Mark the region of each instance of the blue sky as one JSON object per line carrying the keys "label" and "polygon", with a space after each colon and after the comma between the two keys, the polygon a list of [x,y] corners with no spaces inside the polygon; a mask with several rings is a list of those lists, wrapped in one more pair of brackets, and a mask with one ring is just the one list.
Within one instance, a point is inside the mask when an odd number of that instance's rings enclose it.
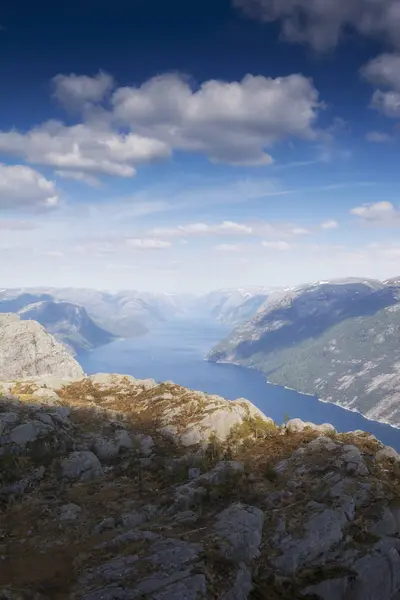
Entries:
{"label": "blue sky", "polygon": [[349,276],[385,278],[399,274],[400,241],[399,174],[400,66],[400,0],[279,0],[206,0],[201,3],[125,1],[103,4],[71,0],[65,8],[44,1],[34,4],[17,0],[0,15],[0,74],[2,85],[0,100],[0,287],[43,285],[200,292],[215,288],[251,285],[293,285],[312,280]]}

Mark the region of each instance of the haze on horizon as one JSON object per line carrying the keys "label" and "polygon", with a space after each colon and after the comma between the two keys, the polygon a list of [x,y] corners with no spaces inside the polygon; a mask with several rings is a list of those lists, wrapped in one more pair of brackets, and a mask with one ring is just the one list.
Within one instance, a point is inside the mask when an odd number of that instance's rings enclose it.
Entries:
{"label": "haze on horizon", "polygon": [[[398,195],[398,165],[400,100],[400,0],[346,2],[327,0],[322,11],[307,0],[286,0],[278,4],[265,0],[228,0],[184,6],[177,2],[116,2],[99,11],[93,0],[82,3],[72,0],[60,18],[57,6],[44,0],[39,6],[18,0],[2,9],[0,36],[0,74],[3,84],[0,105],[0,287],[47,286],[182,293],[251,286],[293,286],[312,281],[356,276],[383,280],[398,275],[400,213]],[[300,9],[305,19],[296,19]]]}

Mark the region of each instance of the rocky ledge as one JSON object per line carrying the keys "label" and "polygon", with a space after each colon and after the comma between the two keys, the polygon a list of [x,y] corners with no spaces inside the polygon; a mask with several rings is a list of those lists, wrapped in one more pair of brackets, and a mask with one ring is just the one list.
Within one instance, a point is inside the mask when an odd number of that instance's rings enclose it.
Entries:
{"label": "rocky ledge", "polygon": [[327,600],[398,600],[400,596],[400,458],[396,451],[381,444],[372,436],[359,431],[339,435],[331,425],[314,426],[296,419],[279,428],[243,398],[233,402],[174,385],[116,375],[98,375],[72,382],[50,377],[0,383],[0,598],[6,600],[129,600],[133,599],[170,600],[322,599]]}

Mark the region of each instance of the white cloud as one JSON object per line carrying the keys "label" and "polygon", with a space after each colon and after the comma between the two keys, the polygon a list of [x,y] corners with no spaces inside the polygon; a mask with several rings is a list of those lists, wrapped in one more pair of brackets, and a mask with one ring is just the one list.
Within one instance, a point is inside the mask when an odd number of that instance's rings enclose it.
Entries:
{"label": "white cloud", "polygon": [[388,134],[383,132],[375,131],[371,131],[366,134],[366,139],[371,142],[378,143],[383,143],[388,142],[392,140],[392,137]]}
{"label": "white cloud", "polygon": [[225,221],[218,224],[194,223],[166,228],[155,228],[149,232],[153,235],[156,235],[170,237],[176,237],[190,235],[199,235],[197,236],[210,235],[251,235],[253,231],[252,227],[246,224],[242,224],[230,221]]}
{"label": "white cloud", "polygon": [[171,243],[163,240],[148,238],[142,238],[144,239],[136,238],[131,238],[126,240],[126,245],[130,248],[145,249],[143,250],[152,249],[163,249],[171,247]]}
{"label": "white cloud", "polygon": [[290,230],[293,235],[307,235],[311,233],[310,230],[303,227],[294,227]]}
{"label": "white cloud", "polygon": [[400,46],[400,0],[354,0],[350,1],[342,0],[233,0],[233,5],[243,11],[246,15],[266,22],[281,21],[283,38],[289,42],[310,44],[316,51],[322,51],[335,47],[348,29],[352,30],[369,37],[378,37],[390,42],[396,46]]}
{"label": "white cloud", "polygon": [[260,244],[264,247],[276,250],[283,251],[290,250],[291,246],[288,242],[284,241],[264,241]]}
{"label": "white cloud", "polygon": [[391,203],[386,201],[383,201],[371,204],[365,204],[351,209],[350,213],[355,216],[366,222],[378,224],[398,224],[400,220],[400,211]]}
{"label": "white cloud", "polygon": [[314,127],[321,106],[317,91],[310,80],[300,75],[292,75],[274,79],[261,76],[246,75],[242,81],[228,82],[214,80],[206,81],[195,91],[186,79],[178,75],[162,75],[151,79],[139,87],[127,87],[118,89],[113,95],[113,115],[116,121],[142,134],[162,140],[174,148],[203,153],[213,162],[224,162],[236,165],[263,165],[271,163],[272,157],[263,149],[286,137],[295,137],[305,139],[315,139],[318,135]]}
{"label": "white cloud", "polygon": [[54,182],[47,179],[42,175],[33,169],[29,167],[21,165],[7,165],[0,163],[0,209],[39,208],[53,208],[58,205],[59,200],[58,191]]}
{"label": "white cloud", "polygon": [[119,134],[110,130],[84,124],[68,127],[57,121],[50,121],[24,134],[16,131],[0,132],[0,151],[14,155],[21,156],[30,163],[50,166],[61,170],[64,174],[68,170],[88,174],[99,173],[124,177],[132,177],[135,173],[135,165],[155,159],[164,158],[170,155],[170,149],[161,141],[144,137],[133,133],[127,134]]}
{"label": "white cloud", "polygon": [[111,98],[111,108],[101,103],[113,86],[112,77],[100,72],[96,77],[72,75],[58,75],[54,78],[55,94],[65,107],[80,107],[82,121],[68,126],[60,121],[48,121],[25,132],[14,130],[0,132],[0,152],[23,158],[28,163],[53,167],[60,177],[70,177],[93,184],[93,176],[100,174],[122,177],[134,177],[137,165],[147,162],[170,157],[175,150],[204,154],[211,162],[222,162],[234,165],[269,165],[273,160],[268,149],[281,140],[293,138],[312,141],[324,136],[315,126],[322,105],[318,93],[311,80],[298,74],[275,78],[247,75],[240,81],[227,82],[209,79],[195,89],[184,76],[168,74],[155,77],[136,87],[116,88]]}
{"label": "white cloud", "polygon": [[[400,117],[400,53],[395,53],[391,54],[385,53],[372,60],[361,69],[361,74],[366,80],[375,85],[390,88],[385,91],[379,88],[374,91],[372,97],[370,106],[390,118],[396,118]],[[384,139],[378,139],[375,133],[375,138],[370,141],[387,141]]]}
{"label": "white cloud", "polygon": [[59,74],[53,78],[54,95],[61,104],[68,108],[80,108],[87,103],[97,103],[102,101],[107,93],[111,91],[114,86],[114,81],[112,76],[104,72],[100,71],[96,76],[91,77],[84,75],[78,75],[74,74],[66,75]]}
{"label": "white cloud", "polygon": [[101,185],[101,181],[96,177],[82,172],[76,171],[72,171],[56,170],[55,175],[61,178],[65,179],[69,179],[81,182],[93,187],[97,187]]}
{"label": "white cloud", "polygon": [[334,220],[329,220],[322,222],[321,225],[320,225],[322,229],[327,230],[333,229],[337,229],[339,226],[338,222]]}

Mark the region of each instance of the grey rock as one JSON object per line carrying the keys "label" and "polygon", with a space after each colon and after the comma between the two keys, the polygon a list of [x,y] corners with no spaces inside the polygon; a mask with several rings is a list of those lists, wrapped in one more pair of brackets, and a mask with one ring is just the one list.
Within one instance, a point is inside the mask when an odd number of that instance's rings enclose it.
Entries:
{"label": "grey rock", "polygon": [[136,597],[134,591],[121,586],[117,584],[111,584],[104,587],[99,588],[81,596],[80,597],[81,600],[131,600]]}
{"label": "grey rock", "polygon": [[205,576],[201,574],[193,575],[179,582],[172,584],[164,589],[152,595],[152,600],[201,600],[207,598],[207,589]]}
{"label": "grey rock", "polygon": [[365,463],[361,453],[358,447],[353,445],[345,445],[342,449],[342,454],[336,462],[335,465],[340,468],[345,468],[346,472],[352,474],[363,475],[367,475],[369,471]]}
{"label": "grey rock", "polygon": [[195,480],[200,483],[218,484],[225,483],[231,477],[241,473],[244,471],[244,464],[238,461],[220,461],[212,470],[205,473]]}
{"label": "grey rock", "polygon": [[344,577],[342,578],[334,578],[326,580],[314,585],[309,586],[302,591],[302,595],[314,595],[323,600],[343,600],[345,596],[344,597],[348,583],[348,579]]}
{"label": "grey rock", "polygon": [[77,520],[81,512],[81,507],[73,503],[70,503],[65,505],[61,506],[60,511],[60,518],[59,516],[60,521],[73,521]]}
{"label": "grey rock", "polygon": [[136,529],[133,529],[118,535],[110,541],[103,544],[99,544],[98,548],[106,546],[110,548],[114,548],[118,546],[129,542],[144,541],[152,542],[160,539],[160,535],[150,531],[144,531]]}
{"label": "grey rock", "polygon": [[147,519],[146,514],[142,511],[138,511],[134,510],[130,512],[122,514],[119,519],[120,522],[123,527],[128,527],[133,528],[138,526],[144,523]]}
{"label": "grey rock", "polygon": [[218,515],[214,526],[215,538],[220,556],[236,563],[248,562],[257,557],[259,553],[259,547],[261,543],[264,518],[263,512],[259,509],[253,506],[236,503],[227,508]]}
{"label": "grey rock", "polygon": [[150,576],[143,579],[135,585],[135,590],[139,595],[148,594],[152,594],[175,583],[190,577],[192,570],[190,569],[177,570],[170,574],[166,574],[161,572],[157,572]]}
{"label": "grey rock", "polygon": [[222,596],[221,600],[247,600],[252,589],[252,574],[250,569],[246,565],[242,565],[238,569],[233,587],[225,594]]}
{"label": "grey rock", "polygon": [[84,374],[82,369],[62,344],[58,343],[40,324],[33,320],[21,321],[18,315],[8,314],[0,314],[0,379],[6,380],[19,379],[24,377],[42,375],[54,375],[74,379],[82,378]]}
{"label": "grey rock", "polygon": [[188,478],[190,479],[194,479],[198,478],[201,474],[201,472],[199,468],[195,467],[191,467],[188,471]]}
{"label": "grey rock", "polygon": [[202,551],[202,546],[199,544],[195,544],[176,539],[171,538],[166,540],[158,541],[150,547],[151,555],[148,560],[159,568],[166,572],[170,572],[180,567],[185,564],[196,561]]}
{"label": "grey rock", "polygon": [[149,457],[151,455],[154,445],[153,439],[150,435],[138,434],[134,434],[133,438],[135,445],[139,453],[145,457]]}
{"label": "grey rock", "polygon": [[0,436],[1,436],[6,432],[8,431],[11,426],[17,423],[18,423],[19,419],[18,414],[14,412],[7,412],[5,413],[1,413],[0,416]]}
{"label": "grey rock", "polygon": [[332,498],[337,499],[343,498],[345,496],[351,496],[354,502],[356,508],[367,505],[369,501],[372,488],[371,484],[366,482],[360,482],[351,478],[346,477],[341,479],[330,488],[329,494]]}
{"label": "grey rock", "polygon": [[120,582],[126,578],[134,575],[136,571],[136,564],[138,560],[138,555],[128,555],[116,557],[108,561],[93,569],[85,571],[80,577],[78,581],[78,585],[82,586],[91,584],[102,580],[107,583]]}
{"label": "grey rock", "polygon": [[400,590],[400,558],[398,550],[392,545],[391,541],[383,540],[376,545],[372,551],[361,558],[351,565],[351,569],[357,574],[357,578],[350,582],[345,596],[345,600],[392,600],[392,596]]}
{"label": "grey rock", "polygon": [[91,452],[87,451],[78,451],[72,453],[61,462],[61,475],[64,479],[79,481],[86,481],[102,477],[104,473],[98,458]]}
{"label": "grey rock", "polygon": [[55,405],[60,404],[61,400],[57,393],[53,390],[46,388],[41,387],[36,390],[32,393],[33,397],[38,399],[43,404],[51,405]]}
{"label": "grey rock", "polygon": [[392,508],[392,509],[388,506],[383,506],[381,510],[376,522],[369,528],[369,532],[376,535],[383,536],[392,536],[400,533],[400,508]]}
{"label": "grey rock", "polygon": [[199,516],[193,511],[189,510],[185,510],[174,515],[174,522],[181,524],[189,524],[194,523],[198,520]]}
{"label": "grey rock", "polygon": [[133,445],[132,440],[128,432],[124,429],[118,429],[112,437],[97,436],[93,444],[93,451],[101,461],[106,461],[114,459],[123,451],[131,449]]}
{"label": "grey rock", "polygon": [[[339,509],[335,510],[326,508],[325,505],[320,505],[320,512],[314,512],[304,523],[304,532],[301,538],[295,537],[290,534],[284,535],[276,545],[278,549],[282,551],[282,555],[272,561],[274,566],[285,573],[291,573],[303,566],[314,561],[319,557],[323,556],[333,546],[342,540],[344,534],[343,529],[348,520],[344,511]],[[315,502],[315,510],[318,510],[318,506]]]}
{"label": "grey rock", "polygon": [[294,432],[301,432],[308,428],[322,433],[327,432],[334,432],[336,431],[333,425],[326,423],[319,425],[309,422],[305,422],[298,418],[289,420],[286,424],[286,427],[289,431]]}
{"label": "grey rock", "polygon": [[54,427],[38,420],[34,420],[20,425],[11,430],[9,437],[10,442],[18,446],[25,447],[29,443],[35,442],[37,439],[45,437],[54,433]]}
{"label": "grey rock", "polygon": [[115,529],[116,525],[116,521],[113,517],[109,517],[104,519],[99,523],[99,524],[95,526],[93,530],[93,534],[100,534],[104,532],[105,531]]}

